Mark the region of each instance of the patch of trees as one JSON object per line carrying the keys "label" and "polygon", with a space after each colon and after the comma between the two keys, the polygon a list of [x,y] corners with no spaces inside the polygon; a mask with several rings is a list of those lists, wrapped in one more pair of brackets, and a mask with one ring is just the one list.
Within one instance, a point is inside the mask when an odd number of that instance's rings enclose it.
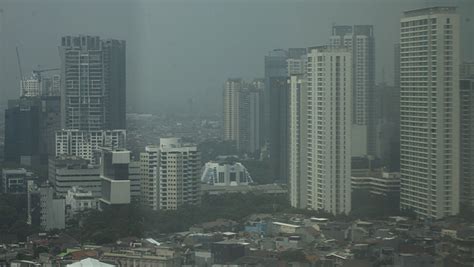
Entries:
{"label": "patch of trees", "polygon": [[137,203],[128,205],[110,207],[102,212],[96,211],[88,211],[78,215],[75,219],[69,222],[68,233],[77,238],[79,242],[86,243],[90,242],[101,244],[113,242],[122,237],[134,236],[138,237],[153,236],[174,232],[187,231],[192,225],[215,220],[221,218],[234,220],[238,222],[243,222],[244,218],[254,213],[276,213],[290,210],[286,196],[261,194],[259,195],[250,193],[246,194],[234,193],[236,194],[214,195],[203,195],[202,206],[185,206],[177,210],[161,211],[154,211],[144,207]]}
{"label": "patch of trees", "polygon": [[270,163],[268,160],[263,161],[255,160],[245,160],[247,161],[242,161],[242,164],[246,167],[252,178],[255,183],[260,184],[269,184],[274,183],[274,181],[273,172],[271,168]]}
{"label": "patch of trees", "polygon": [[219,156],[226,155],[238,155],[236,145],[234,141],[218,141],[210,140],[200,143],[198,146],[198,148],[201,153],[201,159],[203,163],[205,163],[209,161],[214,160]]}
{"label": "patch of trees", "polygon": [[0,194],[0,236],[5,238],[9,236],[8,240],[3,240],[5,241],[14,242],[15,237],[19,241],[25,241],[27,236],[33,233],[39,229],[26,224],[27,214],[27,207],[26,194]]}

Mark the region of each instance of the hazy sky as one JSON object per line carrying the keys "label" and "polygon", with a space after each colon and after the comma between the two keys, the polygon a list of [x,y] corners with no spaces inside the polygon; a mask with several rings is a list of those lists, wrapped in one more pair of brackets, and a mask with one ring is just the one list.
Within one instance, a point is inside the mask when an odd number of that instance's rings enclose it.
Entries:
{"label": "hazy sky", "polygon": [[17,98],[19,73],[16,61],[15,47],[19,46],[24,73],[30,73],[33,67],[59,67],[58,48],[60,37],[64,35],[90,34],[108,38],[126,39],[127,43],[127,85],[129,110],[141,112],[175,112],[186,107],[189,98],[195,99],[194,109],[198,112],[220,112],[222,84],[227,77],[253,78],[263,76],[263,58],[272,48],[305,47],[327,44],[332,24],[373,24],[375,29],[377,81],[384,80],[391,84],[393,77],[393,45],[399,37],[399,19],[404,10],[436,5],[455,5],[461,7],[464,53],[464,59],[473,60],[474,12],[474,0],[408,0],[404,1],[386,0],[330,0],[321,1],[241,0],[146,1],[96,0],[0,0],[0,7],[3,11],[0,29],[0,102],[5,102],[7,98]]}

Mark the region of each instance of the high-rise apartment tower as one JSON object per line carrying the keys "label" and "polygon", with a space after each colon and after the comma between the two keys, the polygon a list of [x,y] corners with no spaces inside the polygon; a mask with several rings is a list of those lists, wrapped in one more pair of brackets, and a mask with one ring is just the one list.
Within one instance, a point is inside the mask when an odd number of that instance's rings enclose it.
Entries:
{"label": "high-rise apartment tower", "polygon": [[459,55],[459,17],[454,7],[433,7],[407,11],[401,19],[400,48],[400,159],[401,185],[401,208],[414,211],[418,216],[435,219],[455,215],[459,212],[460,149],[459,144],[460,138],[459,123],[460,113],[459,66],[460,62]]}

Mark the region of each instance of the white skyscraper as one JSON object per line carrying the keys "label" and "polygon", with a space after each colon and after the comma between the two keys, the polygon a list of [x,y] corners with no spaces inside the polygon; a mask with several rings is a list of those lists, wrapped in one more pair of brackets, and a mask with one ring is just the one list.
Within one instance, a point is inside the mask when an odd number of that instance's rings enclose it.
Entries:
{"label": "white skyscraper", "polygon": [[307,177],[305,172],[306,168],[306,126],[307,112],[306,101],[307,97],[306,80],[305,76],[301,75],[291,75],[289,81],[290,85],[289,90],[289,115],[288,122],[289,134],[288,132],[289,146],[288,159],[289,187],[290,203],[292,207],[301,208],[306,208]]}
{"label": "white skyscraper", "polygon": [[145,147],[145,152],[140,153],[141,185],[142,203],[155,210],[159,209],[158,202],[158,166],[159,147],[151,145]]}
{"label": "white skyscraper", "polygon": [[237,144],[239,140],[239,108],[240,92],[243,86],[243,81],[240,79],[229,79],[225,82],[224,89],[223,97],[224,105],[224,139],[235,141]]}
{"label": "white skyscraper", "polygon": [[249,144],[248,151],[253,152],[257,151],[261,148],[263,141],[262,129],[263,113],[263,105],[264,79],[255,79],[249,86],[249,106],[248,110],[249,116]]}
{"label": "white skyscraper", "polygon": [[459,54],[459,18],[454,7],[432,7],[405,12],[401,20],[400,53],[400,125],[401,208],[412,210],[422,217],[433,218],[440,218],[457,214],[459,210],[460,153],[459,148],[460,137],[459,126],[460,110],[459,67],[460,63]]}
{"label": "white skyscraper", "polygon": [[201,170],[200,161],[200,154],[195,146],[190,146],[183,143],[177,138],[160,138],[159,159],[159,209],[176,209],[184,204],[196,205],[200,203],[200,174]]}
{"label": "white skyscraper", "polygon": [[307,151],[306,155],[307,189],[307,207],[316,210],[323,210],[334,214],[349,213],[351,209],[351,141],[352,107],[352,56],[348,49],[340,47],[317,47],[311,49],[308,55],[307,74]]}

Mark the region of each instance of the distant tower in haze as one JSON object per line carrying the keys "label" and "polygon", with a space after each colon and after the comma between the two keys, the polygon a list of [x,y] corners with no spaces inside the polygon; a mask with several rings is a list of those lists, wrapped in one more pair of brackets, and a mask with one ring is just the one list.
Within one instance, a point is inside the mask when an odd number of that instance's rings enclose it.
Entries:
{"label": "distant tower in haze", "polygon": [[248,107],[249,119],[249,146],[248,151],[252,153],[260,150],[263,143],[262,128],[261,130],[263,119],[263,109],[264,79],[255,79],[248,85],[249,103]]}
{"label": "distant tower in haze", "polygon": [[253,153],[260,149],[261,119],[261,108],[263,88],[263,81],[259,80],[255,80],[249,84],[241,79],[228,79],[225,83],[223,96],[224,118],[224,140],[234,141],[238,152],[244,152]]}
{"label": "distant tower in haze", "polygon": [[264,80],[265,84],[264,93],[263,118],[262,125],[263,123],[262,131],[264,142],[269,146],[271,132],[269,131],[270,125],[270,113],[271,105],[277,105],[279,104],[271,101],[271,96],[270,79],[276,77],[288,77],[288,69],[287,65],[288,53],[286,50],[280,49],[273,49],[264,59]]}
{"label": "distant tower in haze", "polygon": [[62,38],[60,47],[61,65],[62,102],[61,106],[62,114],[62,128],[82,130],[86,131],[108,129],[125,129],[125,109],[126,105],[125,78],[125,41],[109,39],[104,41],[97,36],[81,36],[66,36]]}
{"label": "distant tower in haze", "polygon": [[272,51],[265,58],[265,76],[264,107],[264,123],[262,128],[270,158],[270,163],[275,181],[286,183],[288,182],[288,119],[289,87],[288,80],[289,74],[301,73],[305,68],[305,62],[306,48],[289,48],[288,50],[276,49]]}
{"label": "distant tower in haze", "polygon": [[229,79],[225,82],[223,96],[224,118],[224,140],[234,141],[239,150],[240,133],[239,131],[240,127],[239,123],[240,109],[240,103],[241,99],[240,96],[243,89],[243,79]]}
{"label": "distant tower in haze", "polygon": [[402,209],[411,210],[421,217],[437,219],[458,214],[459,210],[460,156],[460,125],[460,91],[459,86],[460,44],[459,17],[455,7],[433,7],[407,11],[401,19],[400,48],[400,148],[400,164],[401,180],[400,205]]}
{"label": "distant tower in haze", "polygon": [[333,26],[332,31],[332,35],[330,38],[330,45],[335,47],[342,46],[347,47],[352,55],[353,60],[352,64],[353,78],[352,117],[352,135],[353,141],[352,156],[358,156],[375,155],[376,144],[375,139],[374,101],[375,79],[375,43],[373,25],[355,25],[353,26]]}

